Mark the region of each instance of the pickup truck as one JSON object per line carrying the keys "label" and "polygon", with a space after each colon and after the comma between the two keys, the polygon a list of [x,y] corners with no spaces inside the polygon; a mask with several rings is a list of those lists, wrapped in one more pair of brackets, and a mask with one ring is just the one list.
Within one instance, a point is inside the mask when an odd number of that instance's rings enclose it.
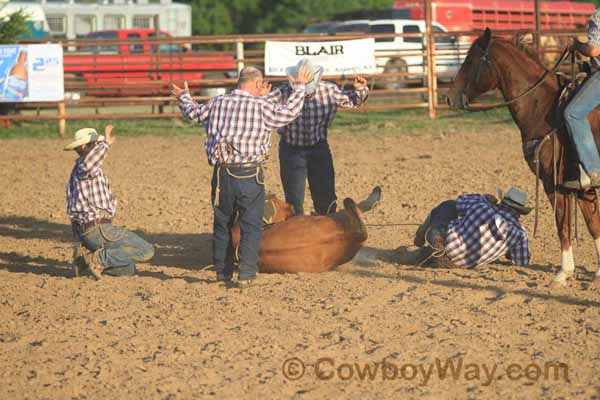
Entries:
{"label": "pickup truck", "polygon": [[[90,44],[84,42],[75,52],[64,52],[64,62],[65,84],[67,96],[76,98],[84,94],[95,96],[169,95],[169,83],[187,80],[191,87],[199,87],[202,79],[222,79],[236,75],[236,65],[234,57],[211,51],[193,51],[182,45],[165,43],[153,44],[150,39],[156,39],[156,31],[149,29],[129,29],[91,32],[84,37]],[[169,32],[159,31],[159,38],[171,38]],[[131,41],[138,39],[149,39],[149,41]]]}
{"label": "pickup truck", "polygon": [[[402,80],[384,81],[383,86],[388,89],[396,89],[407,86],[409,82],[416,83],[422,83],[426,69],[426,61],[420,53],[424,50],[423,40],[419,37],[389,37],[389,38],[375,38],[375,50],[377,73],[403,73],[407,76]],[[423,34],[426,29],[424,20],[399,19],[377,19],[373,20],[352,20],[341,22],[332,21],[325,23],[311,25],[303,31],[307,33],[314,32],[334,34],[354,33],[375,34]],[[436,51],[436,71],[439,80],[449,80],[453,78],[462,62],[454,37],[448,36],[435,37]],[[434,33],[444,33],[448,31],[441,25],[434,22],[432,28]]]}

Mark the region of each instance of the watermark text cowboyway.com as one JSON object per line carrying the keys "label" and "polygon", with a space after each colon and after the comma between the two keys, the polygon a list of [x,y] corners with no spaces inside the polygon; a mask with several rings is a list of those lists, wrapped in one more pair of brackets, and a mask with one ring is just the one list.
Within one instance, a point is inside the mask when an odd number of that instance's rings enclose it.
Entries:
{"label": "watermark text cowboyway.com", "polygon": [[410,381],[422,386],[428,385],[432,380],[479,381],[486,387],[496,380],[505,379],[514,381],[525,380],[533,382],[542,381],[560,381],[569,382],[569,368],[565,363],[555,362],[520,364],[522,363],[512,363],[505,366],[501,366],[495,363],[473,363],[461,358],[455,358],[443,360],[436,358],[433,362],[423,363],[397,363],[385,360],[378,362],[338,362],[334,359],[329,357],[323,357],[316,360],[312,363],[307,363],[296,357],[285,360],[282,366],[283,375],[289,380],[297,380],[305,376],[310,376],[323,381],[339,380],[344,381],[354,380],[367,381],[384,381],[401,380]]}

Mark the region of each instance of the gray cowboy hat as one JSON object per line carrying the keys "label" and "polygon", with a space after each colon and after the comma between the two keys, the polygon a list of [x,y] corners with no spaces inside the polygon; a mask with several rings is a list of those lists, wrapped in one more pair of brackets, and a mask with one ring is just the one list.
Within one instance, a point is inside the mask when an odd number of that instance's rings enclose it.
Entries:
{"label": "gray cowboy hat", "polygon": [[510,207],[516,211],[520,214],[525,215],[531,212],[532,208],[527,206],[527,194],[515,187],[511,187],[506,194],[503,195],[502,190],[498,188],[498,194],[500,202]]}
{"label": "gray cowboy hat", "polygon": [[306,89],[306,94],[311,94],[315,92],[318,85],[324,72],[324,68],[320,66],[314,65],[309,59],[305,58],[300,60],[297,65],[286,68],[286,74],[295,78],[297,77],[298,71],[303,64],[307,67],[310,80],[307,84]]}
{"label": "gray cowboy hat", "polygon": [[83,128],[74,133],[74,141],[70,143],[66,146],[64,148],[65,151],[73,150],[80,146],[91,142],[102,141],[104,140],[104,136],[98,134],[94,128]]}

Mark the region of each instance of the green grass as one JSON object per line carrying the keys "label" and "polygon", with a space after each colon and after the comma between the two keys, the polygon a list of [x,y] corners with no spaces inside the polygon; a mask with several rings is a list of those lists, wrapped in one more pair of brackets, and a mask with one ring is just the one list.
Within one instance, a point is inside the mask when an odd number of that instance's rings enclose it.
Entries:
{"label": "green grass", "polygon": [[[510,128],[515,126],[507,110],[502,109],[473,113],[438,110],[436,119],[429,119],[427,109],[411,109],[409,110],[386,110],[338,112],[332,127],[333,133],[346,133],[360,135],[444,133],[491,131],[501,127]],[[66,137],[70,136],[78,129],[84,127],[94,127],[101,131],[105,124],[112,123],[115,127],[115,133],[122,136],[138,136],[142,135],[167,136],[191,135],[204,134],[203,126],[191,124],[181,119],[147,119],[143,120],[73,120],[67,121]],[[0,128],[0,139],[8,139],[24,137],[58,137],[58,123],[54,121],[41,121],[37,122],[14,122],[11,128]],[[119,113],[123,112],[117,108],[111,109],[101,109],[102,115],[112,112]],[[167,108],[164,112],[172,112]],[[47,113],[55,114],[54,110]]]}
{"label": "green grass", "polygon": [[441,133],[470,132],[490,131],[499,128],[511,128],[515,125],[507,109],[496,109],[485,112],[478,112],[472,113],[460,111],[438,110],[436,119],[429,119],[428,109],[411,109],[409,110],[388,110],[361,112],[345,112],[339,113],[332,127],[334,131],[341,131],[359,135],[372,134],[418,134]]}

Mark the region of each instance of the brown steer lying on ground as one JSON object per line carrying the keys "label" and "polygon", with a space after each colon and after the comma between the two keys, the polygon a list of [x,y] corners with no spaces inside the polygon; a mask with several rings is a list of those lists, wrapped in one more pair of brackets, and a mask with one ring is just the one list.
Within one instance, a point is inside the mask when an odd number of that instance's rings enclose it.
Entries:
{"label": "brown steer lying on ground", "polygon": [[[324,272],[349,261],[355,256],[367,238],[367,232],[359,213],[371,210],[381,200],[381,191],[380,187],[375,187],[369,197],[358,204],[348,197],[344,201],[344,210],[329,215],[293,216],[292,206],[272,196],[267,198],[266,209],[272,208],[273,217],[263,229],[259,255],[259,269],[261,273],[279,273]],[[232,229],[232,238],[236,251],[239,244],[240,234],[239,227],[236,223]]]}

